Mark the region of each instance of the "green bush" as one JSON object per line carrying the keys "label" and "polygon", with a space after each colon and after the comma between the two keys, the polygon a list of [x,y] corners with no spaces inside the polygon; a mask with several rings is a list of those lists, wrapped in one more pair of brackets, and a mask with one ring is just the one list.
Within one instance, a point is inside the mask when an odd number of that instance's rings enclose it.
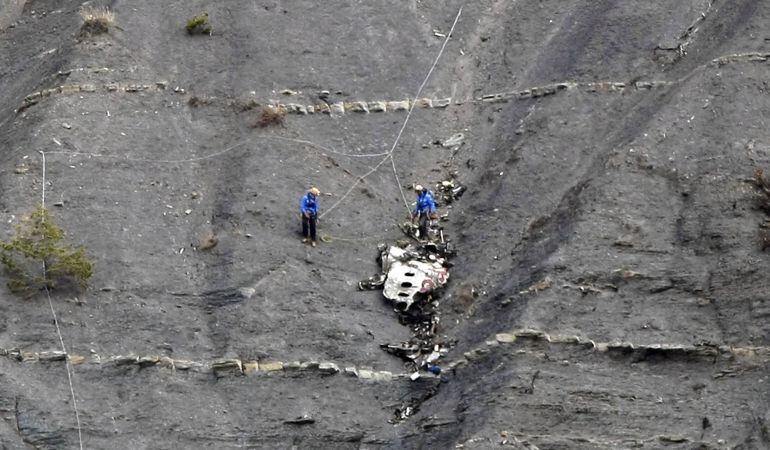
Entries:
{"label": "green bush", "polygon": [[203,12],[199,14],[188,20],[186,27],[188,34],[212,34],[212,28],[209,22],[208,12]]}
{"label": "green bush", "polygon": [[[88,279],[93,275],[93,263],[86,257],[84,248],[74,248],[60,242],[64,236],[64,231],[54,223],[48,210],[39,204],[34,211],[17,225],[15,234],[10,241],[0,241],[0,261],[8,278],[7,285],[12,292],[31,296],[36,290],[66,286],[73,283],[82,288],[86,288]],[[45,275],[42,271],[45,266]]]}

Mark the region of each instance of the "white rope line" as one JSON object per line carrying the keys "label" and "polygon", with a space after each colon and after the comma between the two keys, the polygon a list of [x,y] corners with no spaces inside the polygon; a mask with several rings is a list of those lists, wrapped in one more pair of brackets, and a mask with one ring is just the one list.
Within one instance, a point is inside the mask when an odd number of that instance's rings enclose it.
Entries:
{"label": "white rope line", "polygon": [[343,156],[350,157],[370,157],[383,156],[387,154],[387,152],[376,153],[362,154],[355,154],[340,152],[312,142],[307,140],[273,135],[268,136],[263,136],[269,138],[309,145],[317,148],[326,152]]}
{"label": "white rope line", "polygon": [[272,135],[266,135],[247,139],[218,152],[203,156],[191,158],[171,160],[140,158],[135,158],[118,155],[114,155],[84,152],[70,151],[63,150],[46,152],[46,154],[58,154],[74,156],[84,156],[102,158],[111,158],[126,161],[134,162],[157,163],[187,163],[200,161],[215,158],[234,150],[248,143],[262,139],[271,139],[280,140],[302,144],[317,148],[322,151],[348,157],[373,157],[387,155],[388,153],[353,154],[340,152],[308,140]]}
{"label": "white rope line", "polygon": [[[41,204],[44,209],[45,207],[45,194],[46,172],[46,163],[45,154],[43,151],[39,151],[42,157],[42,195]],[[45,266],[44,269],[45,271]]]}
{"label": "white rope line", "polygon": [[[51,298],[47,283],[44,281],[44,285],[47,298],[62,350],[66,356],[65,361],[65,366],[67,374],[70,392],[73,404],[77,427],[79,446],[80,450],[83,450],[83,446],[81,426],[72,377],[72,366],[63,338],[56,313]],[[41,206],[45,210],[45,199],[46,167],[45,152],[41,151],[39,152],[42,156],[42,191]],[[44,260],[42,267],[44,280],[45,280],[47,271],[46,265]]]}
{"label": "white rope line", "polygon": [[224,150],[209,155],[187,159],[169,160],[162,160],[138,158],[127,157],[120,155],[113,155],[83,152],[59,151],[52,151],[46,153],[50,154],[61,154],[75,156],[83,156],[107,158],[111,158],[133,162],[160,163],[181,163],[196,162],[217,157],[229,152],[249,142],[251,140],[246,140],[229,147]]}
{"label": "white rope line", "polygon": [[385,162],[390,158],[390,154],[384,158],[376,165],[366,173],[363,175],[358,177],[342,197],[323,213],[319,215],[319,218],[322,218],[328,213],[335,209],[352,191],[357,185],[367,177],[373,173]]}
{"label": "white rope line", "polygon": [[[398,175],[393,154],[412,113],[415,107],[416,102],[413,101],[396,139],[389,153],[389,155],[395,179],[405,206],[408,212],[410,209],[407,201],[402,187]],[[462,12],[462,7],[460,7],[452,25],[444,41],[440,50],[427,74],[415,95],[415,99],[420,97],[423,90],[433,72],[449,41]]]}
{"label": "white rope line", "polygon": [[[390,150],[383,159],[364,175],[358,177],[342,197],[323,213],[318,218],[322,218],[337,207],[353,190],[357,185],[374,172],[389,159],[390,159],[394,174],[402,199],[408,212],[410,209],[401,185],[393,157],[394,153],[406,127],[415,107],[416,103],[412,101],[406,117],[402,125]],[[459,10],[438,54],[434,60],[426,76],[420,86],[414,98],[419,98],[423,90],[439,61],[454,30],[462,12],[462,6]]]}

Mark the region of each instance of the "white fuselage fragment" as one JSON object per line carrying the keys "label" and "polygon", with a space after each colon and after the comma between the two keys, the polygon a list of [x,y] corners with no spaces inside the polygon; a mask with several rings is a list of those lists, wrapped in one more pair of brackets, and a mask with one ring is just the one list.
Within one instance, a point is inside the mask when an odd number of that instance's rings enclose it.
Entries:
{"label": "white fuselage fragment", "polygon": [[387,274],[383,293],[385,297],[394,301],[397,310],[406,311],[414,303],[416,294],[421,293],[426,294],[445,284],[448,278],[448,271],[439,258],[435,261],[423,261],[417,253],[397,247],[389,247],[382,257],[382,271]]}

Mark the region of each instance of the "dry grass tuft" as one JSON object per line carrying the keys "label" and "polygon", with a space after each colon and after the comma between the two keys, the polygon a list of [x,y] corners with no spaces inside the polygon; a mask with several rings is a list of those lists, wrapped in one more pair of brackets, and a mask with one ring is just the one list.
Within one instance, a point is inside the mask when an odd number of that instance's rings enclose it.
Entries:
{"label": "dry grass tuft", "polygon": [[80,36],[82,37],[100,34],[108,32],[110,27],[114,24],[115,14],[106,7],[94,7],[88,6],[82,8],[80,11],[80,15],[83,20],[83,24],[80,31]]}
{"label": "dry grass tuft", "polygon": [[208,97],[204,97],[192,96],[188,101],[188,105],[193,108],[197,108],[198,107],[211,105],[215,99]]}
{"label": "dry grass tuft", "polygon": [[280,125],[283,126],[287,112],[286,108],[281,106],[265,106],[261,111],[259,116],[254,126],[255,127],[263,128],[276,125]]}

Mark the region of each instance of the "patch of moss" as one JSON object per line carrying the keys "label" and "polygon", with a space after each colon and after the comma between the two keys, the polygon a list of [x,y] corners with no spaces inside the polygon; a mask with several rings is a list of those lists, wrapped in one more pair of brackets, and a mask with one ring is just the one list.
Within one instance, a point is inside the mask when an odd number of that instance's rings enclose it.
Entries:
{"label": "patch of moss", "polygon": [[186,29],[189,34],[207,34],[211,35],[213,31],[209,21],[209,17],[207,12],[203,12],[188,20],[186,25]]}

